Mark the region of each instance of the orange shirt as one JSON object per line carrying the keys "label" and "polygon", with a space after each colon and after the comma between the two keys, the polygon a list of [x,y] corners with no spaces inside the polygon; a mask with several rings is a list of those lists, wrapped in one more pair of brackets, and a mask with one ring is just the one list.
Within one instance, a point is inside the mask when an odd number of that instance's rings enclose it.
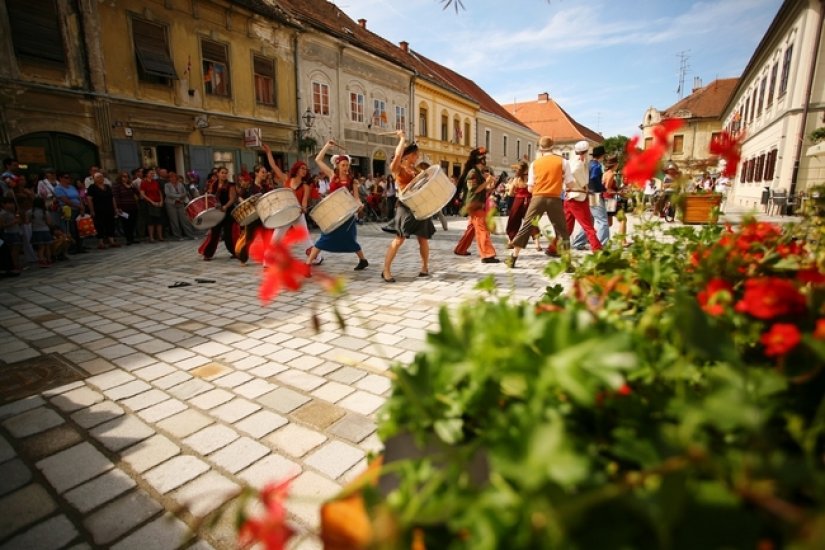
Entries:
{"label": "orange shirt", "polygon": [[560,197],[562,192],[564,176],[563,169],[564,158],[556,155],[548,155],[537,158],[532,165],[534,180],[532,192],[533,196]]}

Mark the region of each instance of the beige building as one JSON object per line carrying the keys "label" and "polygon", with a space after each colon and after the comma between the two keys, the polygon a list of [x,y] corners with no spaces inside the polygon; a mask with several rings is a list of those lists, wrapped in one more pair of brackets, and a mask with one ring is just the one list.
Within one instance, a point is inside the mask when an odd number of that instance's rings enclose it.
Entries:
{"label": "beige building", "polygon": [[711,140],[722,131],[722,116],[725,106],[738,82],[738,78],[716,79],[704,87],[697,80],[691,94],[663,111],[651,107],[645,112],[641,126],[645,148],[653,140],[652,129],[663,120],[674,118],[681,119],[684,124],[673,136],[672,146],[667,160],[676,164],[683,174],[692,177],[699,177],[705,172],[719,172],[718,159],[711,156],[709,149]]}
{"label": "beige building", "polygon": [[208,0],[195,3],[182,0],[97,2],[74,3],[51,0],[9,0],[0,7],[0,70],[3,101],[2,135],[7,139],[0,147],[34,172],[48,165],[84,175],[90,165],[99,164],[109,171],[154,164],[181,172],[192,168],[205,175],[215,164],[228,166],[235,173],[244,163],[250,168],[259,158],[258,149],[247,147],[260,135],[284,161],[297,123],[294,48],[295,27],[283,13],[260,0],[248,0],[242,4]]}
{"label": "beige building", "polygon": [[825,4],[820,0],[785,0],[744,71],[724,112],[724,126],[733,131],[743,131],[746,135],[742,147],[742,159],[729,202],[743,207],[756,208],[761,206],[763,190],[784,191],[793,195],[813,185],[825,183],[825,157],[805,154],[814,146],[809,136],[816,128],[825,126],[825,56],[823,40],[823,19],[825,15]]}

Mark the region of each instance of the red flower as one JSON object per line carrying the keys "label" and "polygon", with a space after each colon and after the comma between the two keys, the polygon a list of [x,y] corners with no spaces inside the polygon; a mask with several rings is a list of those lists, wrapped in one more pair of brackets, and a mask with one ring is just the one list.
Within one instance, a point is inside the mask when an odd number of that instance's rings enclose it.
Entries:
{"label": "red flower", "polygon": [[802,269],[797,272],[797,279],[804,284],[810,283],[815,285],[819,285],[825,283],[825,274],[815,266]]}
{"label": "red flower", "polygon": [[813,336],[814,338],[820,340],[825,340],[825,318],[821,318],[816,321],[815,331],[814,329]]}
{"label": "red flower", "polygon": [[259,290],[259,296],[264,305],[275,298],[282,289],[296,290],[300,289],[306,277],[310,276],[310,266],[303,261],[293,257],[291,251],[291,245],[305,240],[308,234],[306,228],[291,227],[281,239],[265,245],[262,258],[264,266],[263,277]]}
{"label": "red flower", "polygon": [[719,155],[726,160],[726,165],[722,175],[728,177],[735,177],[741,157],[741,143],[744,138],[744,132],[734,135],[726,131],[722,131],[719,135],[712,140],[709,148],[711,155]]}
{"label": "red flower", "polygon": [[806,307],[805,298],[790,280],[774,277],[764,277],[746,280],[742,299],[734,306],[737,312],[748,314],[759,319],[768,320],[783,315],[800,313],[805,311]]}
{"label": "red flower", "polygon": [[719,278],[714,278],[709,280],[704,290],[700,291],[697,296],[697,300],[704,311],[710,315],[717,316],[724,313],[726,303],[730,302],[733,289],[732,285],[723,279]]}
{"label": "red flower", "polygon": [[666,148],[653,143],[647,148],[643,150],[636,148],[640,136],[635,136],[627,143],[627,157],[622,172],[624,181],[632,184],[638,187],[644,186],[646,182],[655,176],[662,158],[666,152]]}
{"label": "red flower", "polygon": [[765,355],[771,357],[785,355],[800,343],[801,339],[801,335],[799,330],[795,325],[788,323],[777,323],[772,325],[769,331],[763,334],[760,340],[765,348]]}
{"label": "red flower", "polygon": [[653,138],[655,143],[663,148],[667,149],[670,144],[670,137],[673,133],[684,125],[684,119],[672,118],[670,119],[666,119],[652,129]]}
{"label": "red flower", "polygon": [[624,383],[617,389],[616,393],[621,396],[628,396],[632,394],[633,392],[632,388],[626,383]]}
{"label": "red flower", "polygon": [[254,519],[248,518],[240,527],[238,535],[239,545],[243,547],[259,542],[266,550],[282,550],[295,532],[286,523],[286,512],[284,504],[292,479],[288,479],[279,483],[270,483],[260,492],[260,499],[265,509],[264,517]]}

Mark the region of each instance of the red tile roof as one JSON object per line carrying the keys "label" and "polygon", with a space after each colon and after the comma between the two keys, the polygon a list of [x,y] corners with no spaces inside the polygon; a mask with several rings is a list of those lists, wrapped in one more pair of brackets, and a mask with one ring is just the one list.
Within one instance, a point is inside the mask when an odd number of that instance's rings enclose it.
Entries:
{"label": "red tile roof", "polygon": [[601,143],[605,140],[600,134],[579,123],[571,116],[554,100],[546,93],[541,93],[535,101],[510,103],[502,105],[511,115],[519,119],[527,126],[542,136],[551,136],[555,142],[572,142],[582,140],[587,140],[597,143]]}
{"label": "red tile roof", "polygon": [[681,111],[690,113],[692,118],[721,118],[725,108],[738,83],[739,78],[728,78],[724,79],[718,79],[697,90],[662,112],[663,119],[674,116]]}

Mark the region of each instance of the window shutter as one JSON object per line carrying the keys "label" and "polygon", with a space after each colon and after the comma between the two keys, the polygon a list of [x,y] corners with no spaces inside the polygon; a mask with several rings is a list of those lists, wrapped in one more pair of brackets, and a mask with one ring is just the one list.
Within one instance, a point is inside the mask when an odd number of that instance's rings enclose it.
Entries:
{"label": "window shutter", "polygon": [[177,79],[176,70],[169,54],[165,28],[160,25],[143,20],[132,18],[132,25],[133,38],[136,54],[142,70],[146,74],[169,79]]}
{"label": "window shutter", "polygon": [[9,19],[14,50],[17,56],[35,59],[54,63],[65,64],[65,58],[57,8],[54,0],[7,0],[6,5]]}

